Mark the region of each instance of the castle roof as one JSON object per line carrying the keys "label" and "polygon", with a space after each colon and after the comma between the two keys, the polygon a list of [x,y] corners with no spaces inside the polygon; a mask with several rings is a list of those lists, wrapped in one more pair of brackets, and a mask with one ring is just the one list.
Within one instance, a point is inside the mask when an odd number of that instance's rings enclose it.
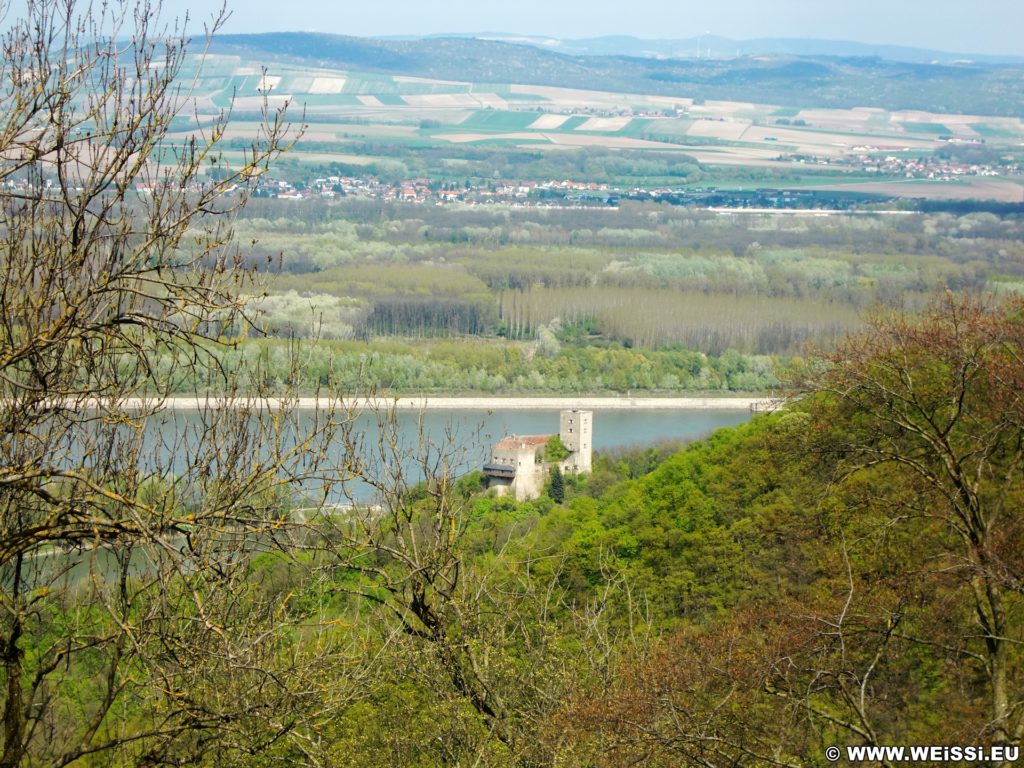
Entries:
{"label": "castle roof", "polygon": [[533,435],[519,436],[513,435],[501,439],[495,446],[495,450],[513,450],[524,449],[530,447],[539,447],[547,444],[550,439],[551,435]]}

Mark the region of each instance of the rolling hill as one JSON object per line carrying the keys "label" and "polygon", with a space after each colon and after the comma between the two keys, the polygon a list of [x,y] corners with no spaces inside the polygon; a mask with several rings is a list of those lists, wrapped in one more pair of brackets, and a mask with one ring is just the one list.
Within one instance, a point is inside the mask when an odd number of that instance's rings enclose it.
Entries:
{"label": "rolling hill", "polygon": [[456,37],[415,40],[384,40],[312,33],[285,32],[247,35],[220,35],[213,41],[213,53],[231,53],[254,59],[445,80],[525,84],[692,98],[758,102],[797,107],[853,108],[858,107],[1016,117],[1024,100],[1024,65],[967,63],[947,64],[901,62],[878,58],[775,55],[751,55],[725,59],[664,59],[618,55],[571,55],[506,41]]}

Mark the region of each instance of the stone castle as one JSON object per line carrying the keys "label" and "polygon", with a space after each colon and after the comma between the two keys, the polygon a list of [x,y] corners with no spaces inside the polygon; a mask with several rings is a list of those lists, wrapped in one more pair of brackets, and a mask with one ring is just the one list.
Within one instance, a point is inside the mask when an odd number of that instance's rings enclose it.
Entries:
{"label": "stone castle", "polygon": [[559,434],[562,443],[569,452],[568,456],[558,461],[549,461],[544,458],[551,435],[510,436],[503,438],[493,448],[490,461],[483,467],[489,489],[494,488],[499,495],[512,494],[518,502],[539,497],[553,467],[557,464],[563,474],[591,473],[592,467],[592,450],[593,416],[591,411],[569,410],[561,412]]}

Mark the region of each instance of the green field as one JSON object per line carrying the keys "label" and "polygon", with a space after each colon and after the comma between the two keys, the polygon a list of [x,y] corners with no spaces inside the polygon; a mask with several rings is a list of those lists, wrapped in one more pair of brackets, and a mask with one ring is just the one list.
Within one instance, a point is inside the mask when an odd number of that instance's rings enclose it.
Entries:
{"label": "green field", "polygon": [[1018,130],[1013,130],[1002,125],[983,123],[972,123],[969,127],[983,137],[995,139],[1015,139],[1019,140],[1024,138],[1024,127],[1020,126]]}
{"label": "green field", "polygon": [[[280,66],[267,74],[278,79],[273,92],[291,96],[297,109],[307,108],[310,133],[321,133],[298,148],[307,167],[327,160],[336,151],[322,133],[329,132],[345,143],[337,148],[343,154],[362,157],[364,166],[387,161],[394,170],[404,166],[412,175],[444,179],[446,171],[434,152],[417,155],[421,150],[439,150],[464,161],[459,169],[469,178],[519,178],[531,180],[558,177],[617,184],[651,186],[688,184],[783,187],[806,183],[826,184],[828,178],[850,182],[851,177],[787,162],[794,155],[854,160],[853,146],[911,144],[914,155],[962,156],[967,164],[1003,163],[1024,136],[1002,117],[972,124],[985,143],[968,147],[938,140],[952,132],[940,114],[919,114],[916,121],[896,112],[802,111],[799,107],[740,102],[695,102],[684,117],[655,116],[672,108],[672,103],[640,94],[547,90],[541,95],[513,93],[513,85],[493,83],[494,75],[473,83],[399,77],[395,75],[310,67]],[[198,81],[202,115],[231,107],[233,95],[247,100],[245,117],[255,114],[259,86],[263,81],[257,62],[231,57],[210,60],[210,72]],[[784,119],[787,135],[748,141],[720,138],[712,125],[696,137],[688,134],[698,119],[728,123],[751,121],[762,128]],[[412,96],[474,93],[486,104],[489,95],[523,104],[546,101],[546,112],[480,107],[467,101],[416,99]],[[664,155],[679,151],[673,148],[632,146],[629,139],[693,146],[704,164],[681,174]],[[1008,200],[1013,191],[1003,184],[957,185],[967,197]],[[591,118],[616,118],[626,107],[653,115],[633,118],[618,129],[581,130]],[[560,126],[536,131],[537,139],[498,138],[503,134],[524,134],[543,114],[570,115]],[[341,94],[311,93],[317,78],[345,79]],[[575,163],[545,160],[536,150],[546,146],[560,151],[556,154],[578,153],[585,158]],[[479,134],[480,138],[452,146],[445,136],[457,133]],[[952,186],[920,186],[925,195],[949,196]],[[802,113],[808,124],[792,125],[792,120]],[[394,130],[399,125],[417,129],[415,133]],[[363,104],[358,97],[374,97],[375,103]],[[723,126],[722,137],[737,135]],[[680,104],[692,95],[680,92]],[[884,157],[892,152],[884,148],[877,153]],[[487,158],[488,149],[499,155]]]}
{"label": "green field", "polygon": [[563,132],[572,131],[585,123],[590,118],[583,116],[572,116],[558,127],[558,131]]}
{"label": "green field", "polygon": [[540,116],[537,112],[527,111],[478,110],[456,127],[461,130],[470,129],[477,131],[512,132],[525,130]]}
{"label": "green field", "polygon": [[386,106],[407,106],[407,103],[402,95],[391,93],[378,93],[372,94],[382,104]]}
{"label": "green field", "polygon": [[951,133],[950,129],[946,126],[938,123],[916,122],[904,122],[904,127],[907,132],[914,133],[932,134],[939,135],[947,135]]}
{"label": "green field", "polygon": [[655,118],[651,119],[634,119],[617,133],[626,136],[655,140],[661,137],[679,138],[685,136],[687,131],[693,124],[692,120],[684,118]]}

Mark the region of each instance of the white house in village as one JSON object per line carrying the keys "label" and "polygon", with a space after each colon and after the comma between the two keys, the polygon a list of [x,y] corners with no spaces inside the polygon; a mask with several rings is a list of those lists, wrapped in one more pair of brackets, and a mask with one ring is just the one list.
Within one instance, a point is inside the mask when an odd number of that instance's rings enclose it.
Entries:
{"label": "white house in village", "polygon": [[550,435],[509,436],[502,439],[493,448],[490,461],[484,466],[484,472],[488,480],[488,488],[496,489],[499,495],[511,494],[520,501],[539,497],[554,464],[558,464],[563,474],[591,473],[592,467],[593,415],[591,411],[567,410],[560,413],[559,437],[570,455],[558,462],[545,461],[545,452]]}

